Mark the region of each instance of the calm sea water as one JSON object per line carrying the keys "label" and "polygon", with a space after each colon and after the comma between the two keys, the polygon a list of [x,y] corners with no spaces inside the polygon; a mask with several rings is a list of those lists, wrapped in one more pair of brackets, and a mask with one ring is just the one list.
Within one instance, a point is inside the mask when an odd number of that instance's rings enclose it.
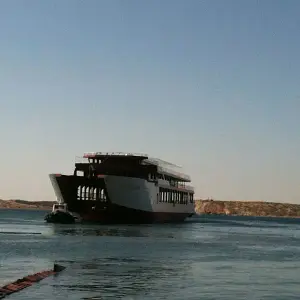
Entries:
{"label": "calm sea water", "polygon": [[43,220],[45,212],[35,211],[0,210],[0,286],[31,273],[52,268],[54,261],[68,267],[57,276],[50,277],[18,293],[9,296],[11,300],[24,299],[122,299],[222,299],[226,300],[243,299],[300,299],[300,220],[232,217],[198,217],[178,225],[149,225],[135,226],[63,225],[46,224]]}

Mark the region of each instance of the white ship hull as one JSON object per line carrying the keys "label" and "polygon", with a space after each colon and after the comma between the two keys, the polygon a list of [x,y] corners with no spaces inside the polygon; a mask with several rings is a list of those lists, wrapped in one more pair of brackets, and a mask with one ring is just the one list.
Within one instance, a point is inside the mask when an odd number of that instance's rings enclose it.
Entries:
{"label": "white ship hull", "polygon": [[179,213],[193,213],[194,209],[194,203],[181,204],[160,202],[159,193],[159,185],[155,185],[155,183],[142,179],[125,177],[115,176],[105,176],[104,180],[105,180],[107,191],[112,203],[129,208],[150,212]]}

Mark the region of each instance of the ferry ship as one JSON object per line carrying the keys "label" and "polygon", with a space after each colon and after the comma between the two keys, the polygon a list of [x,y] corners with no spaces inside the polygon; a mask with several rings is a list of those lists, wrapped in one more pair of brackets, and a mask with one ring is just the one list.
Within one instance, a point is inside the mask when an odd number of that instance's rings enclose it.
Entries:
{"label": "ferry ship", "polygon": [[75,160],[75,166],[74,173],[70,175],[56,174],[49,174],[50,179],[58,202],[67,204],[69,211],[78,214],[83,222],[94,222],[108,224],[129,223],[178,222],[183,221],[194,214],[194,188],[190,185],[191,179],[188,175],[178,171],[178,167],[163,160],[152,158],[145,154],[139,154],[115,152],[110,153],[100,152],[90,152]]}

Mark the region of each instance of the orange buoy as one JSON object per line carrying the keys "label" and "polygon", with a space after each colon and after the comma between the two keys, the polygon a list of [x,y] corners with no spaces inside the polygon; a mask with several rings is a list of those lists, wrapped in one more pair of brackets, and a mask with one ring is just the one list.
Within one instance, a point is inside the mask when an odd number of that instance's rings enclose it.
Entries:
{"label": "orange buoy", "polygon": [[34,284],[36,282],[38,282],[47,277],[51,275],[53,275],[60,272],[65,269],[65,268],[66,267],[55,264],[52,270],[47,270],[30,275],[27,276],[17,280],[14,282],[6,285],[2,287],[0,287],[0,299],[2,299],[6,296],[19,291]]}

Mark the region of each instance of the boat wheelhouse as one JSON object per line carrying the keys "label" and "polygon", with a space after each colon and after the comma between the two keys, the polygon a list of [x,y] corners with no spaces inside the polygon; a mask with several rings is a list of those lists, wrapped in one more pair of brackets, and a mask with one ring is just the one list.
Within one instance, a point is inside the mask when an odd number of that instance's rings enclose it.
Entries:
{"label": "boat wheelhouse", "polygon": [[177,166],[161,160],[148,157],[148,155],[116,152],[111,153],[99,152],[86,153],[76,162],[73,175],[51,174],[49,175],[58,201],[67,204],[70,211],[79,214],[83,221],[91,221],[103,223],[140,223],[163,222],[182,221],[194,213],[194,188],[187,184],[192,181],[189,176],[179,171]]}

